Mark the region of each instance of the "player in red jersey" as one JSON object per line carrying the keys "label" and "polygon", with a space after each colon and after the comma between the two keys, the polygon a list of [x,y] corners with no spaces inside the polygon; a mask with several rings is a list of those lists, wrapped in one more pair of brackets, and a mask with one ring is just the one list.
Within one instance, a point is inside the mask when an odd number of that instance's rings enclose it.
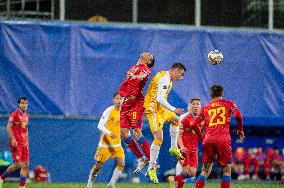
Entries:
{"label": "player in red jersey", "polygon": [[201,174],[198,177],[195,186],[197,188],[202,188],[205,186],[206,178],[209,176],[210,172],[209,170],[212,166],[214,159],[217,158],[219,164],[223,172],[223,176],[221,184],[221,188],[229,188],[231,179],[231,167],[232,155],[231,138],[229,130],[230,122],[231,118],[231,114],[235,114],[238,127],[237,133],[242,141],[244,138],[243,126],[241,113],[235,104],[231,101],[221,99],[224,95],[223,87],[220,85],[211,85],[211,95],[212,99],[207,105],[203,106],[198,116],[193,119],[192,126],[197,135],[200,137],[200,131],[198,128],[198,124],[204,120],[205,122],[204,130],[205,134],[205,137],[202,144],[202,157],[203,165]]}
{"label": "player in red jersey", "polygon": [[11,151],[14,164],[11,166],[9,166],[7,170],[1,175],[0,180],[0,188],[2,188],[3,182],[4,179],[11,174],[16,170],[20,168],[20,177],[19,188],[25,188],[26,178],[28,174],[29,160],[29,155],[28,132],[28,127],[27,127],[29,119],[29,114],[26,113],[26,112],[28,105],[28,101],[25,97],[21,97],[18,101],[18,110],[14,111],[10,116],[7,126],[7,131],[9,135],[10,139],[10,149]]}
{"label": "player in red jersey", "polygon": [[[189,104],[189,112],[186,116],[182,118],[179,136],[178,139],[178,143],[182,153],[185,159],[182,163],[182,172],[173,177],[170,177],[170,183],[172,188],[175,183],[177,186],[177,188],[182,188],[187,178],[194,177],[196,174],[197,169],[198,165],[198,142],[199,138],[198,137],[195,133],[190,126],[190,122],[192,121],[195,116],[197,116],[201,108],[201,100],[198,98],[192,98]],[[201,128],[203,125],[203,121],[199,126]]]}
{"label": "player in red jersey", "polygon": [[[144,108],[144,99],[143,90],[146,83],[150,75],[150,68],[154,66],[155,60],[153,54],[147,52],[143,52],[140,56],[136,65],[131,66],[130,70],[127,72],[127,76],[125,81],[121,85],[119,91],[120,95],[125,98],[121,108],[120,115],[121,136],[126,144],[136,156],[138,159],[138,165],[134,173],[140,172],[145,166],[150,158],[150,147],[148,142],[145,138],[142,133],[143,118]],[[138,146],[136,142],[140,145],[146,157],[144,157]],[[130,128],[133,130],[134,139],[129,133]]]}

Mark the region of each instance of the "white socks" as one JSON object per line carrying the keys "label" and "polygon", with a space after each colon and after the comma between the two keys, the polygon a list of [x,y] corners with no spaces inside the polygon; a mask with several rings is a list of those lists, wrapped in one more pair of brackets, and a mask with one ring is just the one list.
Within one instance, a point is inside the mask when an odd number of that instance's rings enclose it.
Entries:
{"label": "white socks", "polygon": [[171,147],[177,147],[177,142],[179,131],[179,126],[174,127],[174,126],[171,125],[170,127],[170,131],[171,143]]}
{"label": "white socks", "polygon": [[156,145],[152,143],[150,151],[150,160],[148,169],[154,169],[156,164],[156,161],[158,157],[160,149],[160,146]]}
{"label": "white socks", "polygon": [[113,184],[115,184],[119,178],[122,173],[123,170],[120,170],[117,168],[116,167],[111,178],[110,182],[108,183]]}
{"label": "white socks", "polygon": [[176,167],[176,175],[180,174],[182,171],[182,166],[180,162],[178,160]]}
{"label": "white socks", "polygon": [[92,177],[93,171],[93,167],[90,172],[88,180],[88,184],[92,184],[92,181],[93,177],[92,179],[93,175]]}

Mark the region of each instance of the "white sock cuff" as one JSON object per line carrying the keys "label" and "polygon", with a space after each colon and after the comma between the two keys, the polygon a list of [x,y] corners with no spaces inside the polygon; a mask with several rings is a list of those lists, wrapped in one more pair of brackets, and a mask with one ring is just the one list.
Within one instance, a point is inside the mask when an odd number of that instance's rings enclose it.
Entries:
{"label": "white sock cuff", "polygon": [[179,126],[175,127],[177,126],[170,126],[170,132],[177,133],[179,132]]}
{"label": "white sock cuff", "polygon": [[160,150],[160,146],[156,145],[152,143],[151,148],[152,149],[157,151],[158,150],[159,151]]}

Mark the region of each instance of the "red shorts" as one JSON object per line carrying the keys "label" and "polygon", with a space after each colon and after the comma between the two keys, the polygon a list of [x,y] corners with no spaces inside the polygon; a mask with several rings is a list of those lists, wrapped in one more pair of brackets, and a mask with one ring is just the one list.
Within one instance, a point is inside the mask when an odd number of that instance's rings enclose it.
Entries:
{"label": "red shorts", "polygon": [[185,159],[184,158],[183,166],[189,166],[197,168],[198,166],[198,151],[196,152],[189,152],[184,155]]}
{"label": "red shorts", "polygon": [[141,101],[131,100],[133,101],[127,101],[123,103],[120,112],[120,127],[123,128],[133,129],[135,128],[142,129],[143,124],[143,120],[144,106],[143,108],[144,101],[145,100]]}
{"label": "red shorts", "polygon": [[29,151],[28,146],[26,146],[18,145],[17,148],[15,148],[10,145],[10,149],[12,154],[12,158],[13,162],[27,162],[28,164],[29,160]]}
{"label": "red shorts", "polygon": [[226,165],[231,163],[232,161],[232,152],[231,141],[226,141],[220,142],[203,142],[202,147],[202,162],[205,163],[212,163],[215,159],[217,157],[218,162],[220,166],[226,166]]}

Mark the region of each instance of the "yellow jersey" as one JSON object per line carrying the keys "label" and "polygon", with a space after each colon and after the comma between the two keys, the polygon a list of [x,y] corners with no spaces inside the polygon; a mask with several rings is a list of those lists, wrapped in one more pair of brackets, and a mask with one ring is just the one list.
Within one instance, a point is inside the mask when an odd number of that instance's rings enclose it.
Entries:
{"label": "yellow jersey", "polygon": [[145,113],[149,112],[154,112],[158,110],[160,109],[158,108],[166,108],[170,110],[170,111],[174,111],[176,107],[171,106],[167,101],[168,95],[170,91],[172,88],[172,82],[170,78],[170,74],[169,71],[162,71],[157,73],[151,81],[146,94],[144,103]]}
{"label": "yellow jersey", "polygon": [[[116,147],[121,146],[120,129],[120,110],[114,107],[115,106],[109,106],[104,112],[99,122],[98,127],[102,132],[100,139],[99,146],[100,147]],[[112,133],[116,135],[117,137],[114,139],[113,140],[110,136],[110,133]]]}

